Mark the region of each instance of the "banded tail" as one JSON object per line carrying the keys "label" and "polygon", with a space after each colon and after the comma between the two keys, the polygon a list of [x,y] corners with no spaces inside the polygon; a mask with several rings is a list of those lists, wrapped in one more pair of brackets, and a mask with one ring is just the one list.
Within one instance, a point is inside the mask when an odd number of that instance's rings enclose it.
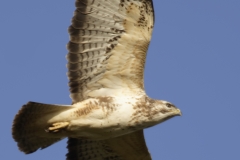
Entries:
{"label": "banded tail", "polygon": [[[23,106],[15,117],[13,122],[12,131],[12,135],[14,139],[18,144],[19,149],[25,153],[28,154],[34,152],[38,149],[41,148],[41,149],[45,148],[62,139],[66,137],[60,134],[48,133],[46,129],[50,126],[52,122],[50,122],[53,117],[56,119],[57,116],[63,112],[64,112],[73,108],[74,107],[69,106],[57,105],[45,104],[33,102],[28,102],[27,104],[23,105]],[[58,116],[64,121],[65,118],[68,118],[63,116]]]}

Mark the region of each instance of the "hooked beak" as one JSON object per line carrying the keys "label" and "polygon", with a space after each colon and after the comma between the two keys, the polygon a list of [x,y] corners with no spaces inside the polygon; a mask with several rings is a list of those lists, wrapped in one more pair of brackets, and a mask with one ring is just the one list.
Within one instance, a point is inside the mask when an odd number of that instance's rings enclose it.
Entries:
{"label": "hooked beak", "polygon": [[181,116],[182,116],[181,110],[180,109],[176,109],[175,112],[176,115]]}

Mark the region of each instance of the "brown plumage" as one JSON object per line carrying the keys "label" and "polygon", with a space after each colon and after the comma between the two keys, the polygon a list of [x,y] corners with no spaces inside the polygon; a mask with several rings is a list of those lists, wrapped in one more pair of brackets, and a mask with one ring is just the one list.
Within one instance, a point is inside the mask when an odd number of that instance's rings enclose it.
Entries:
{"label": "brown plumage", "polygon": [[23,106],[14,119],[12,132],[14,140],[17,142],[20,150],[26,153],[31,153],[40,148],[44,148],[68,136],[68,147],[67,160],[151,160],[144,138],[143,131],[144,128],[151,127],[168,119],[181,114],[180,110],[170,103],[166,101],[152,99],[147,96],[144,90],[144,69],[147,51],[151,38],[154,22],[154,13],[152,0],[76,0],[76,9],[69,28],[70,40],[67,46],[68,52],[66,57],[68,61],[67,65],[70,91],[70,96],[72,99],[72,106],[60,105],[53,105],[30,102]]}
{"label": "brown plumage", "polygon": [[153,6],[152,1],[148,0],[139,1],[101,0],[96,1],[90,0],[76,0],[76,8],[71,26],[69,27],[70,41],[67,46],[69,52],[67,56],[68,62],[68,73],[71,96],[73,103],[81,101],[89,97],[96,97],[101,94],[105,96],[111,96],[113,91],[111,89],[125,88],[129,89],[133,92],[138,92],[144,88],[143,83],[143,73],[148,46],[150,42],[153,27],[154,17]]}
{"label": "brown plumage", "polygon": [[[110,84],[101,83],[102,78],[109,79],[106,77],[115,76],[114,79],[121,79],[122,83],[127,83],[128,87],[140,89],[144,89],[143,82],[143,73],[148,46],[150,42],[153,27],[154,19],[153,4],[151,0],[145,0],[139,5],[133,1],[122,1],[118,0],[112,1],[96,1],[84,0],[86,1],[76,0],[76,7],[77,7],[72,20],[72,24],[69,28],[70,40],[67,47],[69,51],[67,56],[68,62],[68,73],[71,96],[74,102],[82,101],[98,91],[99,88],[110,88],[106,85],[119,85],[110,80]],[[67,160],[100,159],[118,160],[125,159],[114,152],[112,148],[121,151],[121,148],[116,148],[118,143],[114,140],[94,141],[69,138],[68,143],[68,149]],[[123,155],[127,153],[129,154],[134,153],[133,156],[125,157],[126,160],[131,160],[135,159],[144,160],[151,159],[147,149],[143,135],[143,131],[139,131],[121,137],[117,140],[123,144],[122,148],[127,147],[129,151],[122,153]],[[134,137],[138,137],[142,147],[144,149],[134,156],[135,148],[130,148],[137,145],[128,137]],[[119,10],[126,11],[127,16],[119,12]],[[87,149],[89,143],[91,147],[85,151],[85,146]],[[111,95],[111,93],[105,93],[105,95]],[[129,142],[125,142],[126,138],[128,138]],[[136,18],[131,16],[135,14]],[[146,157],[145,159],[141,157]]]}
{"label": "brown plumage", "polygon": [[112,160],[151,160],[151,157],[147,149],[147,147],[145,143],[143,132],[142,130],[135,132],[115,138],[106,140],[98,141],[86,140],[82,140],[71,138],[68,141],[68,147],[69,153],[65,156],[67,156],[67,160],[80,160],[84,159],[95,160],[103,160],[107,159]]}
{"label": "brown plumage", "polygon": [[12,133],[13,137],[18,144],[19,149],[24,152],[28,154],[33,152],[40,148],[45,148],[58,141],[65,137],[60,136],[58,137],[49,135],[46,131],[48,125],[50,126],[50,124],[48,124],[48,121],[52,117],[64,111],[71,109],[71,107],[67,106],[52,105],[33,102],[28,102],[27,104],[23,106],[16,116],[13,122]]}

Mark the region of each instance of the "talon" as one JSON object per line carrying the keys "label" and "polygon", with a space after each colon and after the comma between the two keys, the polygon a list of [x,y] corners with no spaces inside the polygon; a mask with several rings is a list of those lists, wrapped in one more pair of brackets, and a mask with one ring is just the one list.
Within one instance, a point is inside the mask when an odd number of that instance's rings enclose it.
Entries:
{"label": "talon", "polygon": [[60,131],[61,130],[65,128],[69,125],[69,122],[56,122],[58,123],[53,123],[50,128],[49,126],[48,129],[44,130],[47,132],[51,132],[55,133]]}

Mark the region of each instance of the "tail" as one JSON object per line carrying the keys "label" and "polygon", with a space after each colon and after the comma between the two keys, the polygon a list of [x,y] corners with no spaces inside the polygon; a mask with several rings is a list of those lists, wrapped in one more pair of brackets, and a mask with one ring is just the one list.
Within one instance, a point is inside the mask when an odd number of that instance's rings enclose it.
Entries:
{"label": "tail", "polygon": [[19,149],[25,153],[28,154],[34,152],[38,149],[41,148],[41,149],[45,148],[62,139],[66,137],[62,136],[64,135],[60,135],[46,132],[46,129],[50,126],[49,122],[51,118],[55,117],[59,114],[63,112],[73,108],[74,107],[57,105],[44,104],[32,102],[28,102],[27,104],[23,106],[15,117],[12,128],[12,135],[14,139],[18,144]]}

